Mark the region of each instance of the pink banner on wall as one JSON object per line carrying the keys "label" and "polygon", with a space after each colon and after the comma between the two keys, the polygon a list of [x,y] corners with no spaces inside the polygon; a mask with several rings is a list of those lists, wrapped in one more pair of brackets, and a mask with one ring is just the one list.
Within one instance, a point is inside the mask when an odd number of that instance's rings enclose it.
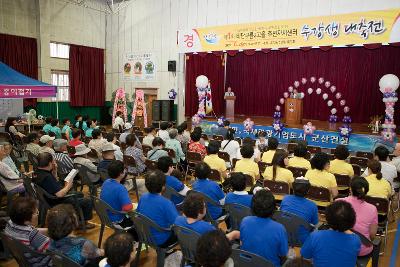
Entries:
{"label": "pink banner on wall", "polygon": [[1,85],[0,83],[0,98],[37,98],[56,97],[57,90],[57,86],[36,86],[20,85],[22,86],[14,85]]}

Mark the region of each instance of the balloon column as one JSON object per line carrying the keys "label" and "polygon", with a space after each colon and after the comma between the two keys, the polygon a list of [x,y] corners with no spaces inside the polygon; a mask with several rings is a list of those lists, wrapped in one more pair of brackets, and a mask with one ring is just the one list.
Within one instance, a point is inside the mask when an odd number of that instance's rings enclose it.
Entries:
{"label": "balloon column", "polygon": [[196,89],[197,87],[199,105],[197,114],[201,117],[204,117],[206,113],[205,107],[205,103],[207,91],[207,88],[209,81],[207,77],[203,75],[201,75],[196,78]]}
{"label": "balloon column", "polygon": [[398,100],[396,91],[399,86],[399,79],[396,75],[392,74],[386,74],[380,79],[379,84],[380,90],[383,94],[383,101],[385,104],[386,109],[385,110],[385,119],[382,125],[383,130],[382,130],[381,134],[384,140],[392,142],[395,136],[395,130],[396,126],[394,123],[394,108],[395,104]]}

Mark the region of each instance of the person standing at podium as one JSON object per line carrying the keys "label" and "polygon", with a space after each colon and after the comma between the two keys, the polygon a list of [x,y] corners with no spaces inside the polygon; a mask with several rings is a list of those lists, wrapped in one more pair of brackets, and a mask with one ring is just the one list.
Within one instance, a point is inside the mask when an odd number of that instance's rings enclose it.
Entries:
{"label": "person standing at podium", "polygon": [[225,97],[228,96],[235,96],[234,91],[233,93],[231,87],[228,87],[226,92],[225,93]]}

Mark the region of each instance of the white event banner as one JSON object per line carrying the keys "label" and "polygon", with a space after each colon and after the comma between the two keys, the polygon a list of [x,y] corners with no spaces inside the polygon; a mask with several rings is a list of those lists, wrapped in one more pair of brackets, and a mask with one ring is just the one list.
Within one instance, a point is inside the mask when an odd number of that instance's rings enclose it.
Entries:
{"label": "white event banner", "polygon": [[154,53],[140,52],[142,53],[127,53],[123,55],[123,64],[122,68],[123,78],[126,81],[156,81],[156,58]]}

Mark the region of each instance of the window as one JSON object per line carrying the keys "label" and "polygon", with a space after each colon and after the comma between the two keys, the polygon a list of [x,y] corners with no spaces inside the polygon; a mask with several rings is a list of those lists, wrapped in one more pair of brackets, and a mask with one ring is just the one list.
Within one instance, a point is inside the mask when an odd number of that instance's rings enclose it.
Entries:
{"label": "window", "polygon": [[52,70],[51,73],[51,78],[52,84],[58,86],[57,89],[57,96],[56,98],[52,98],[52,101],[69,101],[69,73],[66,71],[62,71]]}
{"label": "window", "polygon": [[50,42],[50,57],[60,58],[69,59],[69,45],[60,43]]}

